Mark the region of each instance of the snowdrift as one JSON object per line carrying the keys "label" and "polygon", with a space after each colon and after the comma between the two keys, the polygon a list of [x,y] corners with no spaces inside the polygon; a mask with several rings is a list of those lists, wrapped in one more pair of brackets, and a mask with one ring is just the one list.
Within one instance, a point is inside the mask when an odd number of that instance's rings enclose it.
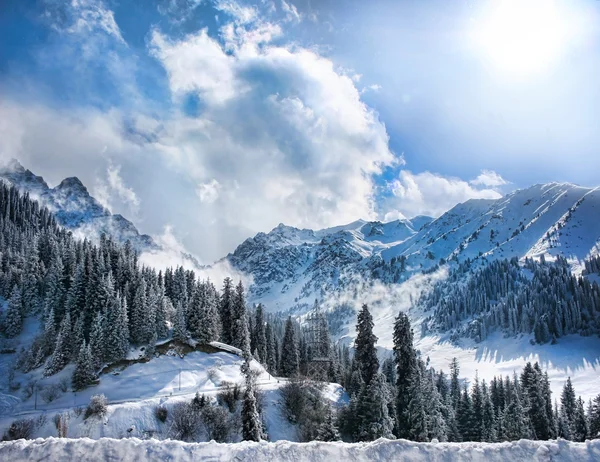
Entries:
{"label": "snowdrift", "polygon": [[574,443],[563,440],[541,442],[525,440],[507,443],[417,443],[404,440],[380,440],[370,443],[358,443],[354,444],[313,442],[309,443],[294,443],[283,441],[272,443],[254,443],[246,442],[234,444],[202,443],[186,443],[175,441],[140,440],[135,438],[118,440],[105,438],[100,440],[50,438],[0,443],[0,459],[15,462],[38,460],[65,461],[97,461],[116,460],[141,462],[166,460],[179,462],[199,460],[224,461],[305,461],[310,462],[342,460],[365,461],[478,461],[486,462],[503,461],[565,461],[590,462],[600,460],[600,439],[583,443]]}

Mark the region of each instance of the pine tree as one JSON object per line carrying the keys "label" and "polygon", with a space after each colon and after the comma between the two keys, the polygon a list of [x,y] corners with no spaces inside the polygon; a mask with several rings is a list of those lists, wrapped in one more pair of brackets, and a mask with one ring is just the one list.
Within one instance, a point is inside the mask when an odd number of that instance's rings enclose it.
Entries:
{"label": "pine tree", "polygon": [[220,324],[219,313],[217,307],[217,296],[213,285],[207,282],[205,288],[200,308],[203,321],[198,331],[198,340],[203,343],[207,343],[219,340],[220,330]]}
{"label": "pine tree", "polygon": [[458,427],[462,440],[463,441],[475,441],[475,428],[476,424],[474,419],[472,401],[469,393],[465,384],[456,410],[456,416]]}
{"label": "pine tree", "polygon": [[584,442],[588,434],[588,423],[586,418],[583,400],[579,397],[576,402],[576,406],[572,424],[572,437],[573,441],[580,442]]}
{"label": "pine tree", "polygon": [[84,341],[81,347],[72,378],[72,385],[74,392],[85,388],[97,380],[97,376],[94,371],[92,363],[92,356],[89,348]]}
{"label": "pine tree", "polygon": [[184,310],[181,302],[178,302],[176,307],[174,327],[173,328],[173,339],[178,341],[183,342],[187,341],[188,337]]}
{"label": "pine tree", "polygon": [[96,370],[100,368],[104,364],[105,358],[105,321],[102,313],[98,312],[95,316],[90,335],[89,347],[92,357],[92,367]]}
{"label": "pine tree", "polygon": [[127,311],[126,301],[117,295],[113,295],[107,306],[106,315],[106,325],[110,327],[106,331],[104,340],[105,344],[106,357],[106,361],[110,363],[118,361],[126,357],[129,346],[129,337]]}
{"label": "pine tree", "polygon": [[400,312],[395,322],[393,339],[394,343],[394,357],[396,365],[396,436],[403,438],[410,438],[411,432],[410,417],[408,413],[409,404],[411,399],[411,389],[414,385],[414,381],[419,379],[414,377],[418,372],[417,367],[416,353],[413,346],[413,334],[408,317],[405,313]]}
{"label": "pine tree", "polygon": [[600,393],[592,400],[589,414],[588,418],[589,422],[589,432],[592,439],[600,437]]}
{"label": "pine tree", "polygon": [[379,370],[379,362],[377,356],[377,351],[375,345],[377,341],[377,337],[373,333],[373,320],[366,304],[364,304],[358,314],[356,329],[357,334],[354,345],[355,349],[354,359],[361,374],[364,383],[368,386]]}
{"label": "pine tree", "polygon": [[298,375],[299,371],[299,354],[294,327],[290,316],[285,324],[285,331],[282,343],[281,352],[281,356],[280,373],[285,377],[294,377]]}
{"label": "pine tree", "polygon": [[263,308],[260,303],[256,308],[255,317],[252,347],[252,351],[256,353],[256,360],[263,364],[267,362],[267,346],[266,331],[263,313]]}
{"label": "pine tree", "polygon": [[388,405],[391,398],[385,379],[382,374],[377,374],[369,383],[364,386],[359,398],[356,413],[356,418],[358,423],[358,427],[356,431],[355,439],[359,441],[372,441],[379,438],[393,438],[393,429],[394,421],[389,415]]}
{"label": "pine tree", "polygon": [[54,350],[45,368],[44,375],[46,376],[50,376],[60,371],[68,364],[72,354],[70,350],[70,344],[69,339],[71,335],[71,324],[70,315],[68,312],[63,319],[58,334]]}
{"label": "pine tree", "polygon": [[20,334],[22,330],[23,320],[23,304],[20,290],[16,284],[13,288],[6,313],[4,324],[4,332],[8,338],[13,338]]}
{"label": "pine tree", "polygon": [[572,433],[572,426],[575,418],[576,406],[576,397],[575,392],[570,378],[569,376],[563,388],[561,396],[561,414],[566,420],[566,422],[569,428],[569,433]]}
{"label": "pine tree", "polygon": [[245,302],[244,289],[242,282],[240,281],[236,287],[233,300],[232,321],[231,331],[232,335],[232,346],[239,348],[243,353],[250,352],[250,341]]}
{"label": "pine tree", "polygon": [[317,433],[316,440],[319,441],[329,442],[336,441],[340,441],[341,437],[340,433],[335,421],[331,408],[329,408],[326,419],[318,428]]}
{"label": "pine tree", "polygon": [[272,373],[276,373],[277,369],[277,351],[276,344],[272,328],[270,323],[267,323],[265,332],[267,345],[267,353],[266,366],[268,371]]}
{"label": "pine tree", "polygon": [[233,284],[231,279],[228,277],[224,279],[219,308],[222,325],[222,329],[221,331],[222,337],[221,342],[232,345],[233,309],[233,299],[234,299],[232,286]]}
{"label": "pine tree", "polygon": [[245,362],[242,366],[242,371],[245,377],[245,389],[241,416],[242,418],[242,436],[243,440],[254,441],[261,441],[262,426],[257,407],[256,398],[254,388],[255,386],[251,375],[250,366],[250,356],[246,354]]}

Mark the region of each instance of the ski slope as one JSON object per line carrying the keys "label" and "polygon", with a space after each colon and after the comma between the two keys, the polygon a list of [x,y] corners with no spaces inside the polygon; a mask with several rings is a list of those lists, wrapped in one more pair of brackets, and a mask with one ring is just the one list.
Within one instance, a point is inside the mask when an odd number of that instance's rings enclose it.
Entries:
{"label": "ski slope", "polygon": [[600,460],[600,439],[583,443],[573,443],[562,440],[545,442],[524,440],[507,443],[419,443],[402,440],[391,441],[381,439],[371,443],[293,443],[285,441],[273,443],[254,443],[246,442],[234,444],[202,443],[186,443],[175,441],[142,440],[133,438],[119,440],[111,439],[67,439],[49,438],[45,439],[0,443],[0,460],[9,460],[13,462],[27,462],[33,460],[79,461],[84,460],[90,462],[116,460],[143,462],[158,461],[173,461],[182,462],[202,460],[219,461],[248,461],[309,462],[352,461],[356,462],[397,461],[419,462],[424,461],[449,461],[489,462],[520,461],[592,462]]}

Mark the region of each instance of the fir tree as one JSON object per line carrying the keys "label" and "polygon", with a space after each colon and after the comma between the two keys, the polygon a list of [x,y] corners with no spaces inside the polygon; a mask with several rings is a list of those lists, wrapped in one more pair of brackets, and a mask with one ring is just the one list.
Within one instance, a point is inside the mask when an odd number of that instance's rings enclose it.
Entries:
{"label": "fir tree", "polygon": [[357,334],[354,345],[355,349],[354,359],[362,377],[364,383],[368,386],[379,370],[379,362],[377,356],[377,351],[375,345],[377,341],[377,337],[373,333],[373,320],[366,304],[364,304],[358,314],[356,329]]}
{"label": "fir tree", "polygon": [[175,314],[175,320],[173,330],[173,339],[178,341],[183,342],[187,341],[188,335],[186,325],[185,315],[182,303],[178,302],[176,307]]}
{"label": "fir tree", "polygon": [[233,309],[233,301],[234,297],[233,295],[232,280],[228,277],[224,279],[219,308],[222,325],[222,329],[221,331],[222,337],[221,342],[232,345]]}
{"label": "fir tree", "polygon": [[6,316],[4,322],[4,329],[5,335],[9,338],[13,338],[20,334],[22,330],[23,320],[23,306],[21,295],[21,291],[16,284],[13,288],[6,313]]}
{"label": "fir tree", "polygon": [[246,354],[245,362],[242,366],[242,371],[245,377],[245,389],[241,416],[242,418],[242,436],[243,440],[256,441],[261,441],[262,426],[257,407],[256,398],[254,389],[255,385],[252,378],[250,368],[250,356]]}
{"label": "fir tree", "polygon": [[364,441],[372,441],[379,438],[393,438],[393,429],[394,421],[389,415],[388,405],[391,398],[385,379],[382,374],[377,374],[369,383],[364,386],[358,402],[356,419],[358,423],[355,440]]}
{"label": "fir tree", "polygon": [[252,351],[256,353],[256,360],[263,364],[267,362],[267,347],[266,330],[263,313],[263,308],[261,304],[256,307],[254,329],[252,341]]}
{"label": "fir tree", "polygon": [[45,368],[44,375],[49,376],[61,371],[69,362],[72,353],[70,350],[71,345],[69,340],[71,335],[71,326],[70,315],[68,312],[63,319],[58,334],[54,350]]}
{"label": "fir tree", "polygon": [[411,433],[411,426],[409,420],[408,408],[411,398],[411,384],[416,380],[414,376],[417,372],[416,353],[413,346],[413,334],[408,317],[405,313],[400,312],[395,322],[393,339],[394,343],[394,357],[396,365],[396,436],[403,438],[408,438]]}
{"label": "fir tree", "polygon": [[318,428],[316,439],[318,441],[330,442],[335,441],[341,441],[341,436],[333,415],[331,408],[330,407],[325,420]]}
{"label": "fir tree", "polygon": [[244,289],[242,282],[240,281],[236,287],[233,301],[232,320],[231,332],[232,334],[232,346],[239,348],[243,353],[250,352],[250,341],[245,302]]}
{"label": "fir tree", "polygon": [[294,377],[298,375],[299,369],[299,355],[295,332],[291,317],[288,317],[285,327],[285,331],[282,343],[281,352],[281,358],[280,373],[285,377]]}
{"label": "fir tree", "polygon": [[592,400],[588,417],[589,423],[589,433],[591,438],[598,438],[600,435],[600,393]]}
{"label": "fir tree", "polygon": [[97,376],[94,371],[92,363],[92,356],[89,348],[84,341],[81,347],[72,378],[72,386],[74,391],[77,391],[87,387],[97,380]]}

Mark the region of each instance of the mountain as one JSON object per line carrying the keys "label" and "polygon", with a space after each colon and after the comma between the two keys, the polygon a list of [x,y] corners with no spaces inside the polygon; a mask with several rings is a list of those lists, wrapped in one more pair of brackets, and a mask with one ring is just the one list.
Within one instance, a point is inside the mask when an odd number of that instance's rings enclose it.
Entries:
{"label": "mountain", "polygon": [[419,216],[411,220],[398,220],[387,223],[358,221],[342,226],[321,230],[298,229],[281,224],[268,233],[260,233],[242,243],[226,260],[235,268],[252,276],[254,282],[250,288],[250,301],[264,303],[270,311],[289,310],[300,313],[311,307],[315,298],[322,299],[325,293],[342,290],[360,281],[373,279],[388,283],[403,282],[415,274],[432,271],[447,262],[453,264],[471,260],[480,265],[493,260],[544,256],[551,261],[558,256],[566,257],[574,270],[581,272],[584,259],[598,253],[600,249],[600,190],[566,183],[549,183],[515,191],[497,200],[471,200],[457,205],[437,219]]}
{"label": "mountain", "polygon": [[139,251],[155,249],[156,245],[151,237],[140,233],[131,222],[119,214],[113,214],[90,195],[87,189],[77,177],[70,177],[63,180],[58,186],[51,188],[41,176],[37,176],[29,170],[24,168],[17,160],[12,159],[6,165],[0,166],[0,178],[13,185],[23,192],[28,192],[32,198],[36,199],[53,212],[59,224],[81,236],[97,240],[103,232],[109,235],[115,240],[122,243],[128,240]]}

